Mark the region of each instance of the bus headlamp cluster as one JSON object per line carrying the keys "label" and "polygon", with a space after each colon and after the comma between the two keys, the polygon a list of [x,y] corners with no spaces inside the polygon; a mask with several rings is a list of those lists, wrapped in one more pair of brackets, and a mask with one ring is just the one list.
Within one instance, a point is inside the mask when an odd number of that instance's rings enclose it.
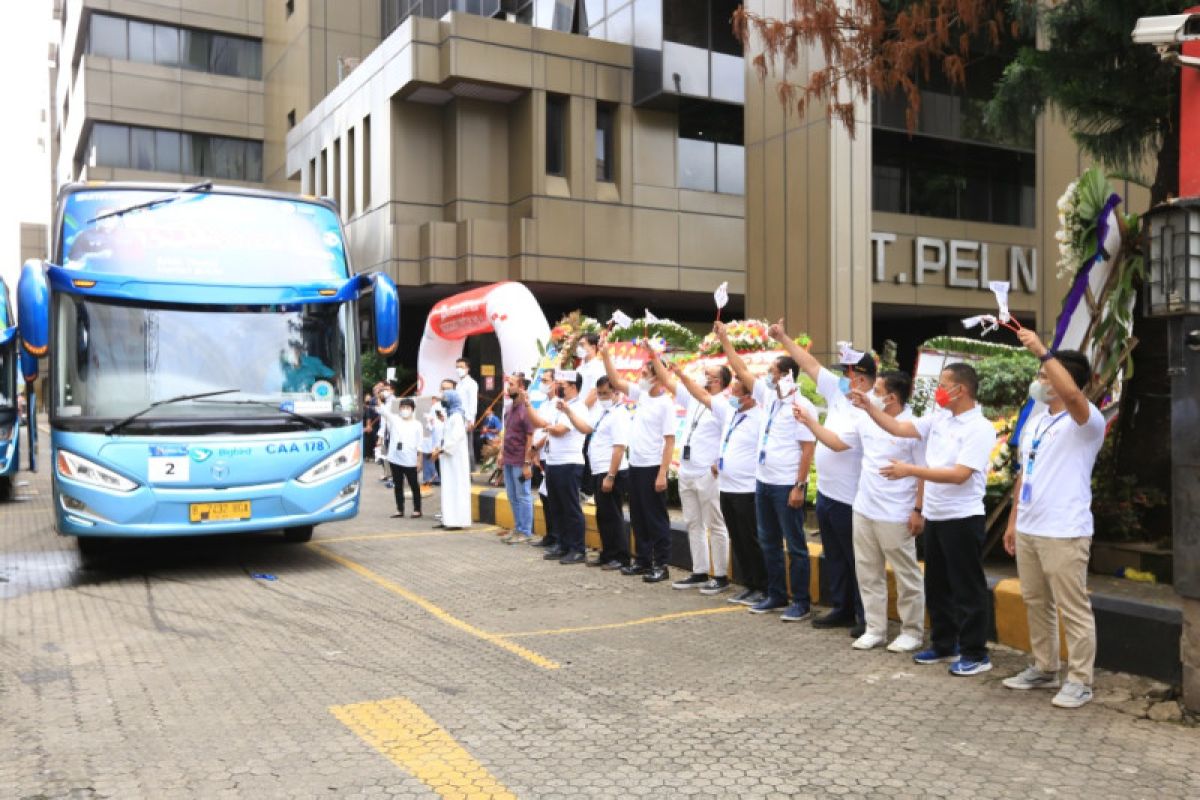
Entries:
{"label": "bus headlamp cluster", "polygon": [[356,441],[339,450],[302,474],[295,480],[303,484],[315,484],[329,479],[358,467],[362,462],[361,442]]}
{"label": "bus headlamp cluster", "polygon": [[138,484],[116,473],[68,451],[59,449],[57,453],[56,460],[57,470],[60,476],[109,491],[130,492],[137,488]]}

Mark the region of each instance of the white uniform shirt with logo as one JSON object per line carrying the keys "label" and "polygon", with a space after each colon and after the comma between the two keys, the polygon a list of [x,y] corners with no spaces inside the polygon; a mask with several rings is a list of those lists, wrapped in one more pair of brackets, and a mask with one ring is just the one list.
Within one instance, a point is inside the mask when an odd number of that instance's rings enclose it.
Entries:
{"label": "white uniform shirt with logo", "polygon": [[747,411],[734,410],[730,405],[727,398],[717,397],[712,400],[712,411],[721,423],[721,437],[718,451],[719,473],[719,492],[746,494],[755,492],[758,445],[761,427],[762,409],[756,404]]}
{"label": "white uniform shirt with logo", "polygon": [[[546,460],[547,465],[584,464],[583,450],[585,434],[579,431],[572,423],[566,412],[557,410],[551,400],[549,408],[553,409],[552,414],[547,420],[552,428],[563,424],[569,431],[561,436],[549,435]],[[568,404],[576,417],[585,420],[589,417],[589,412],[582,398],[577,397]]]}
{"label": "white uniform shirt with logo", "polygon": [[844,451],[835,451],[818,442],[816,446],[814,459],[817,471],[817,491],[826,497],[847,504],[853,504],[858,491],[859,478],[862,467],[863,450],[858,431],[859,420],[867,417],[865,412],[855,407],[841,391],[839,376],[822,367],[818,373],[817,386],[818,390],[826,400],[828,410],[824,426],[837,435],[850,448]]}
{"label": "white uniform shirt with logo", "polygon": [[[607,475],[611,464],[612,452],[615,446],[625,446],[627,453],[632,422],[628,410],[624,405],[615,403],[608,409],[602,408],[598,401],[591,410],[590,423],[593,428],[589,444],[588,457],[593,475]],[[619,469],[623,470],[628,467],[628,459],[627,455],[622,458]]]}
{"label": "white uniform shirt with logo", "polygon": [[386,415],[388,435],[388,451],[385,456],[389,462],[404,467],[415,467],[421,442],[423,429],[421,423],[414,418],[404,419],[398,414],[387,410]]}
{"label": "white uniform shirt with logo", "polygon": [[800,443],[815,441],[815,437],[805,425],[796,421],[792,410],[794,402],[799,402],[813,415],[817,413],[811,402],[801,396],[797,388],[793,394],[780,399],[774,389],[768,389],[765,379],[755,379],[752,395],[762,410],[755,455],[757,465],[756,480],[769,485],[796,485],[801,458]]}
{"label": "white uniform shirt with logo", "polygon": [[[706,405],[689,396],[685,409],[684,425],[677,444],[680,450],[680,460],[679,473],[681,477],[696,478],[710,473],[711,467],[717,463],[722,432],[721,422]],[[720,394],[712,398],[713,407],[726,403],[726,395]],[[689,459],[683,459],[684,448],[688,448]],[[686,394],[686,390],[680,385],[680,392]]]}
{"label": "white uniform shirt with logo", "polygon": [[[1017,531],[1028,535],[1055,538],[1091,537],[1093,533],[1091,478],[1093,466],[1103,443],[1106,428],[1103,414],[1093,405],[1089,403],[1089,418],[1083,425],[1077,425],[1066,411],[1054,416],[1045,411],[1028,419],[1022,430],[1020,444],[1023,482],[1030,488],[1023,488],[1018,498]],[[1031,470],[1030,457],[1033,452],[1033,442],[1041,438]]]}
{"label": "white uniform shirt with logo", "polygon": [[942,521],[983,515],[987,473],[996,439],[996,431],[977,405],[970,410],[956,416],[943,408],[912,421],[926,445],[925,454],[926,464],[931,468],[945,468],[961,465],[973,470],[971,476],[961,484],[939,483],[926,480],[922,515],[930,521]]}
{"label": "white uniform shirt with logo", "polygon": [[[855,422],[862,448],[861,478],[853,503],[854,511],[871,520],[898,523],[907,522],[911,512],[915,510],[918,479],[910,477],[898,480],[888,480],[879,471],[893,460],[918,465],[924,465],[925,443],[919,439],[892,436],[865,414]],[[899,422],[913,421],[911,410],[906,407],[896,418]]]}
{"label": "white uniform shirt with logo", "polygon": [[629,462],[632,467],[661,466],[665,437],[675,435],[677,430],[676,406],[673,396],[666,392],[656,397],[644,394],[636,384],[630,384],[628,392],[629,399],[638,404],[633,414],[629,453]]}

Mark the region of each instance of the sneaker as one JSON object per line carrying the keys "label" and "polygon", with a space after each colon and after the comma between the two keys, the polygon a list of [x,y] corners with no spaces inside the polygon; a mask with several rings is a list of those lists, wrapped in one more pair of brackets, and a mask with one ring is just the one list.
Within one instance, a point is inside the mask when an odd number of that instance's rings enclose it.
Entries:
{"label": "sneaker", "polygon": [[991,670],[993,665],[987,655],[977,660],[961,657],[949,667],[950,674],[962,677],[972,676],[986,672]]}
{"label": "sneaker", "polygon": [[924,665],[943,663],[956,662],[959,658],[957,647],[952,653],[944,653],[932,647],[917,653],[913,656],[914,663]]}
{"label": "sneaker", "polygon": [[743,601],[743,604],[749,606],[753,606],[767,599],[768,595],[765,591],[758,590],[753,592],[747,599]]}
{"label": "sneaker", "polygon": [[859,650],[869,650],[878,647],[884,643],[885,639],[882,635],[869,633],[865,633],[856,639],[852,644],[853,648]]}
{"label": "sneaker", "polygon": [[785,608],[789,605],[786,600],[781,598],[774,598],[767,596],[759,602],[750,607],[750,613],[763,614]]}
{"label": "sneaker", "polygon": [[891,642],[886,648],[889,652],[900,653],[905,653],[917,651],[921,647],[922,641],[912,635],[902,633]]}
{"label": "sneaker", "polygon": [[756,594],[755,590],[747,588],[727,599],[727,602],[733,604],[747,604],[747,601]]}
{"label": "sneaker", "polygon": [[665,566],[653,566],[643,574],[642,578],[643,582],[650,583],[658,583],[669,579],[669,569]]}
{"label": "sneaker", "polygon": [[785,610],[781,616],[781,621],[786,622],[797,622],[805,620],[811,616],[811,606],[800,601],[795,601]]}
{"label": "sneaker", "polygon": [[819,629],[841,627],[853,627],[855,623],[854,617],[849,617],[842,614],[838,614],[831,611],[818,616],[813,619],[813,627]]}
{"label": "sneaker", "polygon": [[726,591],[731,587],[728,578],[722,576],[712,578],[700,588],[700,594],[709,596],[716,595]]}
{"label": "sneaker", "polygon": [[702,587],[707,583],[709,579],[707,574],[693,573],[686,578],[673,582],[672,589],[682,590]]}
{"label": "sneaker", "polygon": [[394,485],[392,481],[386,481],[384,485],[386,489],[394,489]]}
{"label": "sneaker", "polygon": [[510,545],[522,544],[530,542],[534,538],[531,534],[515,531],[514,532],[502,540],[505,544]]}
{"label": "sneaker", "polygon": [[1078,708],[1090,702],[1093,698],[1092,688],[1073,681],[1067,681],[1051,701],[1054,706],[1062,708]]}
{"label": "sneaker", "polygon": [[1002,680],[1003,685],[1010,689],[1019,690],[1044,689],[1057,689],[1062,685],[1057,673],[1040,671],[1036,666],[1030,665],[1017,675]]}

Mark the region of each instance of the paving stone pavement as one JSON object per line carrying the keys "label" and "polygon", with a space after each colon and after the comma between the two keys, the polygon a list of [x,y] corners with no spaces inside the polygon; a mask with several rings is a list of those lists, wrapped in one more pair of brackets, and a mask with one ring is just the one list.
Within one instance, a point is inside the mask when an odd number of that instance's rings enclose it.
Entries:
{"label": "paving stone pavement", "polygon": [[[1097,704],[1072,712],[1054,709],[1049,694],[1005,691],[998,681],[1024,664],[1019,653],[997,652],[997,670],[976,679],[950,678],[943,667],[916,667],[905,655],[851,651],[847,634],[747,614],[717,599],[582,567],[543,562],[532,548],[501,546],[492,531],[432,532],[431,520],[390,520],[390,493],[368,472],[362,511],[355,521],[319,528],[313,545],[290,545],[271,535],[140,542],[115,550],[96,568],[82,569],[72,542],[53,534],[48,479],[43,469],[0,513],[0,798],[433,797],[437,760],[409,769],[388,758],[344,721],[346,708],[364,708],[368,727],[377,701],[441,727],[437,746],[490,778],[474,787],[529,798],[615,797],[1200,798],[1200,730],[1136,719]],[[417,732],[392,758],[415,758],[426,733]]]}

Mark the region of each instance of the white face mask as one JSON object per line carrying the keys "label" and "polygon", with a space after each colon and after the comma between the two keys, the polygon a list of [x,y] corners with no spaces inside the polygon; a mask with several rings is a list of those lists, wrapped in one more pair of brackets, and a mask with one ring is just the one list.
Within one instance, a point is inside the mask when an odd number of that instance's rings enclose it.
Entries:
{"label": "white face mask", "polygon": [[767,389],[772,391],[776,389],[778,384],[774,378],[771,374],[767,374],[765,378],[766,385]]}
{"label": "white face mask", "polygon": [[1029,396],[1036,401],[1047,404],[1053,399],[1053,394],[1049,386],[1036,379],[1030,385],[1028,392]]}
{"label": "white face mask", "polygon": [[580,345],[575,348],[575,354],[577,358],[583,359],[587,357],[588,353],[587,349],[582,345]]}
{"label": "white face mask", "polygon": [[599,406],[603,409],[611,409],[613,405],[613,401],[610,397],[609,399],[598,399]]}
{"label": "white face mask", "polygon": [[878,396],[873,393],[868,396],[872,405],[878,410],[883,411],[887,404],[886,396]]}
{"label": "white face mask", "polygon": [[406,407],[400,409],[399,413],[402,418],[407,419],[411,418],[413,414],[413,410]]}
{"label": "white face mask", "polygon": [[456,367],[456,373],[460,379],[466,377],[468,373],[468,369],[461,367]]}
{"label": "white face mask", "polygon": [[653,382],[649,379],[645,377],[641,377],[638,382],[638,386],[641,392],[650,392],[653,386]]}

